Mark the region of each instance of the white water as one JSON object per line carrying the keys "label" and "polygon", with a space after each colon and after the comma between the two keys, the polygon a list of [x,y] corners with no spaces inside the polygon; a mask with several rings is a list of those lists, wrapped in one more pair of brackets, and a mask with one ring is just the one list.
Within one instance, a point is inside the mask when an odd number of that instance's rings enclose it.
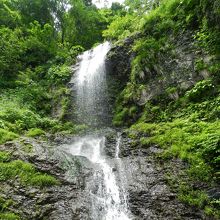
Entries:
{"label": "white water", "polygon": [[107,42],[102,44],[91,50],[85,52],[79,57],[80,63],[78,71],[74,75],[72,80],[75,84],[76,94],[76,106],[78,114],[77,117],[80,123],[84,123],[90,125],[99,125],[105,123],[106,117],[108,114],[108,101],[106,85],[106,74],[105,59],[106,55],[110,48],[110,44]]}
{"label": "white water", "polygon": [[109,164],[107,159],[105,157],[101,152],[104,147],[105,143],[105,137],[100,137],[86,136],[81,138],[73,144],[72,144],[70,150],[70,154],[83,156],[87,158],[92,162],[98,164],[99,168],[94,175],[94,183],[97,182],[97,189],[95,195],[91,190],[91,195],[93,199],[93,219],[98,220],[96,219],[109,220],[129,220],[128,213],[127,204],[124,197],[122,187],[121,191],[118,185],[112,168]]}
{"label": "white water", "polygon": [[[69,152],[73,155],[83,156],[89,159],[97,168],[94,173],[92,183],[88,183],[88,187],[90,187],[90,195],[92,202],[92,219],[97,220],[129,220],[126,194],[123,185],[123,181],[120,181],[120,186],[118,185],[115,173],[120,174],[121,161],[119,157],[121,136],[117,136],[117,143],[115,147],[115,158],[109,159],[105,156],[104,150],[105,146],[105,137],[102,135],[99,136],[91,135],[82,137],[69,146]],[[107,42],[91,50],[84,53],[79,57],[81,61],[80,62],[79,68],[74,78],[74,89],[76,92],[76,107],[78,111],[78,120],[87,124],[93,127],[100,126],[105,119],[105,115],[108,107],[106,89],[106,76],[105,57],[110,48],[110,44]],[[117,170],[114,170],[115,166],[117,166]]]}

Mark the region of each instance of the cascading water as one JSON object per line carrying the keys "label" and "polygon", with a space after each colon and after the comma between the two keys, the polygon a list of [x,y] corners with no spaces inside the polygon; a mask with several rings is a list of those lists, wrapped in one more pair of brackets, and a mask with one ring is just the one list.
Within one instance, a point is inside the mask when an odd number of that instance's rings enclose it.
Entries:
{"label": "cascading water", "polygon": [[78,71],[74,75],[72,81],[75,85],[76,96],[76,100],[77,118],[80,123],[84,123],[91,126],[100,126],[107,123],[108,117],[108,98],[106,86],[106,74],[105,59],[106,55],[110,48],[110,44],[107,42],[102,44],[91,50],[85,52],[79,56],[79,67]]}
{"label": "cascading water", "polygon": [[[118,135],[115,151],[115,158],[107,158],[104,153],[105,143],[105,136],[101,135],[94,135],[96,134],[82,137],[69,146],[69,152],[73,155],[83,156],[89,159],[96,167],[91,183],[88,183],[92,205],[92,220],[130,220],[126,199],[126,194],[123,186],[123,181],[120,181],[120,186],[116,183],[119,182],[120,178],[116,178],[116,169],[118,175],[120,175],[121,162],[119,156],[120,139],[122,138]],[[74,90],[76,93],[76,103],[78,120],[92,127],[103,127],[103,124],[106,125],[106,117],[108,107],[106,87],[106,78],[105,57],[110,48],[110,44],[107,42],[93,49],[82,54],[79,58],[80,60],[79,67],[72,80],[74,83]]]}

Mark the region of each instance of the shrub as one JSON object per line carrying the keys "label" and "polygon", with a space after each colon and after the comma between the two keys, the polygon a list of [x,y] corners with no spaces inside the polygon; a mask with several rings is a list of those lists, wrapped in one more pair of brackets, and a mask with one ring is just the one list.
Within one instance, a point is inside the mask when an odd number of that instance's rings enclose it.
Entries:
{"label": "shrub", "polygon": [[215,87],[212,82],[211,80],[202,80],[204,81],[199,81],[191,90],[186,93],[186,96],[189,100],[194,102],[203,100],[204,95],[206,98],[209,95],[213,94],[214,92]]}
{"label": "shrub", "polygon": [[126,119],[129,113],[129,109],[127,108],[123,108],[122,111],[118,112],[114,115],[113,122],[114,125],[117,126],[121,126]]}
{"label": "shrub", "polygon": [[50,68],[48,71],[47,76],[49,80],[57,84],[61,83],[62,82],[67,82],[70,78],[70,77],[72,74],[70,67],[65,65],[55,65],[51,67]]}

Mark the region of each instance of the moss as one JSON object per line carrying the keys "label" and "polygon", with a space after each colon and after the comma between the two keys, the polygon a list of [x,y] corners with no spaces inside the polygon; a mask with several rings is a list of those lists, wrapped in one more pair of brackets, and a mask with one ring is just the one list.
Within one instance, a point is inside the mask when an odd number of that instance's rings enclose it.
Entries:
{"label": "moss", "polygon": [[0,198],[0,219],[3,220],[20,220],[20,217],[16,214],[9,211],[10,210],[10,206],[11,206],[15,203],[10,199],[3,199],[1,196]]}
{"label": "moss", "polygon": [[[10,179],[18,179],[22,185],[31,185],[41,187],[50,186],[59,184],[59,181],[57,180],[53,177],[47,174],[44,174],[39,172],[29,163],[24,162],[20,160],[5,161],[5,157],[7,156],[4,156],[2,162],[0,162],[0,181],[6,181]],[[7,153],[1,152],[2,155],[7,155]]]}
{"label": "moss", "polygon": [[14,140],[15,139],[19,137],[20,136],[12,132],[8,131],[4,129],[1,129],[0,127],[0,144],[2,144],[8,141]]}
{"label": "moss", "polygon": [[13,213],[7,212],[3,213],[0,213],[0,219],[3,220],[20,220],[21,218],[17,215]]}
{"label": "moss", "polygon": [[45,134],[45,133],[42,129],[38,128],[33,128],[31,129],[25,134],[29,137],[35,137],[40,136]]}
{"label": "moss", "polygon": [[9,161],[11,157],[10,158],[10,153],[2,151],[0,151],[0,162],[5,162]]}
{"label": "moss", "polygon": [[22,149],[25,153],[29,153],[33,152],[33,145],[28,143],[21,143],[22,145],[21,149],[22,147]]}
{"label": "moss", "polygon": [[113,123],[115,126],[119,126],[123,125],[123,124],[125,121],[129,113],[129,109],[127,108],[123,108],[122,111],[118,112],[115,116],[114,114]]}

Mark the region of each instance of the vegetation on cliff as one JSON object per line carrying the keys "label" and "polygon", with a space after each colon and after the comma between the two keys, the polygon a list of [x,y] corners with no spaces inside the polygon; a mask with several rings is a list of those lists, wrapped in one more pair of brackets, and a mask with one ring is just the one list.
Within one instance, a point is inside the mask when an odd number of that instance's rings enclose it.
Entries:
{"label": "vegetation on cliff", "polygon": [[[0,145],[25,135],[32,138],[41,136],[46,139],[46,133],[76,133],[84,129],[84,125],[79,125],[69,120],[70,108],[70,92],[66,85],[69,81],[72,75],[71,65],[75,64],[77,55],[90,48],[97,43],[103,41],[102,31],[104,30],[117,12],[117,6],[114,10],[108,9],[99,10],[91,2],[91,0],[68,0],[62,1],[58,0],[0,0],[0,114]],[[30,164],[23,161],[9,158],[8,152],[0,151],[0,159],[3,158],[0,162],[0,180],[6,183],[20,181],[25,187],[32,186],[50,186],[58,183],[56,179],[49,175],[40,173]],[[0,219],[20,219],[17,215],[10,213],[9,203],[3,197],[0,201]]]}
{"label": "vegetation on cliff", "polygon": [[179,196],[181,200],[204,209],[206,214],[219,218],[219,198],[209,194],[208,189],[219,186],[220,175],[219,171],[220,157],[220,135],[219,130],[220,104],[219,100],[220,88],[220,66],[219,62],[220,40],[220,2],[216,0],[212,1],[204,0],[179,0],[149,1],[149,5],[141,1],[126,1],[130,9],[126,15],[119,17],[109,25],[108,29],[104,31],[104,36],[114,41],[116,45],[123,47],[123,41],[127,38],[133,39],[129,46],[132,59],[131,68],[126,85],[118,96],[115,107],[113,123],[117,126],[131,126],[129,133],[135,143],[147,147],[156,144],[165,150],[161,155],[162,161],[167,161],[171,158],[179,158],[189,164],[185,177],[169,181],[178,185]]}
{"label": "vegetation on cliff", "polygon": [[[163,161],[167,161],[171,158],[179,158],[188,164],[186,174],[177,180],[170,174],[168,180],[170,184],[177,185],[180,200],[204,209],[207,215],[219,218],[219,198],[210,195],[207,190],[219,186],[220,176],[219,170],[220,158],[220,126],[219,122],[220,112],[220,83],[220,0],[126,0],[124,6],[114,3],[110,9],[98,9],[93,5],[91,0],[0,0],[0,136],[0,145],[24,135],[31,137],[43,136],[48,132],[77,133],[84,127],[69,121],[70,92],[66,85],[72,74],[71,66],[76,62],[77,55],[106,39],[113,41],[115,45],[123,47],[126,40],[133,39],[127,45],[131,59],[131,71],[127,72],[125,86],[119,93],[116,99],[113,122],[114,126],[122,126],[131,127],[128,133],[134,140],[134,145],[142,144],[142,146],[159,145],[164,151],[158,157]],[[54,177],[38,172],[31,164],[11,158],[8,152],[0,151],[0,181],[18,181],[26,187],[32,185],[42,187],[60,183]],[[14,202],[0,197],[0,219],[20,219],[17,215],[10,212],[10,204]]]}

